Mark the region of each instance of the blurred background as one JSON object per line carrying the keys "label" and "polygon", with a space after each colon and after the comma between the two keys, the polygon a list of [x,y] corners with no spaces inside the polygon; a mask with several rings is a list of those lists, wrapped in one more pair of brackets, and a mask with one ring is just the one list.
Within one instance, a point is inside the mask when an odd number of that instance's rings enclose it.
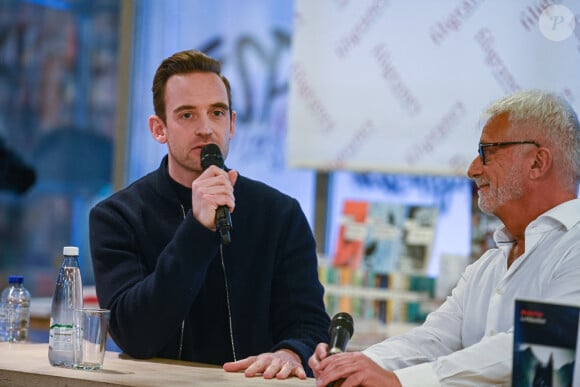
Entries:
{"label": "blurred background", "polygon": [[[84,285],[94,284],[88,240],[88,212],[94,204],[157,167],[167,149],[150,138],[146,119],[153,113],[151,87],[154,71],[164,58],[183,49],[200,49],[222,61],[224,73],[232,83],[234,109],[238,112],[237,128],[226,164],[247,176],[264,181],[298,199],[315,232],[320,256],[320,275],[328,291],[326,302],[330,312],[348,309],[372,318],[421,320],[417,297],[404,298],[406,318],[399,316],[385,300],[391,296],[371,292],[379,288],[419,291],[438,301],[448,293],[464,267],[486,249],[498,221],[479,212],[471,183],[464,174],[477,149],[482,109],[494,99],[523,88],[544,88],[562,94],[580,111],[580,5],[579,1],[521,0],[447,0],[435,2],[427,0],[243,0],[0,0],[0,288],[7,285],[8,274],[22,274],[33,297],[51,297],[64,245],[78,245]],[[361,295],[358,302],[345,294]]]}

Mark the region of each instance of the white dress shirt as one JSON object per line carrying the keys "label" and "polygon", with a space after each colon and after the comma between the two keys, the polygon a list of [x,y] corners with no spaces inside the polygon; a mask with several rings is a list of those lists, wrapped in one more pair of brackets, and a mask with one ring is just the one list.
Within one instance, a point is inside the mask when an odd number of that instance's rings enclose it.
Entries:
{"label": "white dress shirt", "polygon": [[512,245],[512,237],[504,227],[495,231],[494,237],[497,247],[489,250],[475,262],[466,268],[451,294],[439,308],[430,314],[423,325],[399,336],[393,337],[368,348],[362,352],[385,369],[394,370],[403,386],[484,386],[511,385],[514,312],[516,298],[551,300],[561,303],[580,304],[580,199],[575,199],[564,203],[546,212],[529,224],[525,231],[525,252],[507,269],[507,258]]}

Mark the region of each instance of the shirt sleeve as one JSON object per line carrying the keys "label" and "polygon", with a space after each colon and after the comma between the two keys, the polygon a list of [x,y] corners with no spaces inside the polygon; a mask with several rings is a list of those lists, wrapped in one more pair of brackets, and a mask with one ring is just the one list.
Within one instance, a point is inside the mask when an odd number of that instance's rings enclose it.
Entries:
{"label": "shirt sleeve", "polygon": [[489,384],[497,385],[510,378],[512,358],[513,334],[509,332],[484,337],[480,342],[465,348],[461,341],[464,316],[463,307],[467,283],[476,270],[471,266],[465,270],[452,293],[438,309],[430,314],[423,325],[403,334],[390,338],[368,348],[362,352],[385,369],[394,371],[403,386],[437,386],[441,385],[478,386]]}
{"label": "shirt sleeve", "polygon": [[441,385],[438,376],[434,371],[430,363],[424,363],[416,366],[409,367],[394,371],[402,386],[412,386],[433,387],[437,387]]}
{"label": "shirt sleeve", "polygon": [[[434,361],[398,369],[393,371],[397,376],[403,387],[420,386],[424,387],[447,386],[471,386],[475,387],[485,385],[507,385],[505,380],[510,380],[512,359],[513,334],[509,333],[501,333],[492,337],[486,338],[479,343],[446,356],[441,357]],[[378,364],[383,365],[381,360],[374,352],[367,352],[366,355]]]}
{"label": "shirt sleeve", "polygon": [[493,336],[487,336],[478,343],[464,349],[438,359],[432,363],[432,368],[434,372],[443,386],[472,386],[495,385],[508,385],[511,378],[512,357],[513,349],[513,331],[496,334]]}
{"label": "shirt sleeve", "polygon": [[386,370],[396,370],[427,362],[431,362],[440,357],[462,349],[461,334],[463,319],[463,301],[466,284],[472,270],[469,266],[462,275],[452,293],[440,307],[429,315],[423,325],[403,334],[389,338],[382,342],[371,346],[362,352],[373,359]]}

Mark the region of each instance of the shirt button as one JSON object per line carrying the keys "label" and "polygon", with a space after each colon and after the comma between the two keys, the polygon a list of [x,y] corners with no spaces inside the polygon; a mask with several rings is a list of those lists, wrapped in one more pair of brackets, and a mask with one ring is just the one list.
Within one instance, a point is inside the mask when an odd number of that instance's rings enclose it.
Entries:
{"label": "shirt button", "polygon": [[494,336],[496,334],[496,330],[492,329],[489,331],[489,336]]}
{"label": "shirt button", "polygon": [[504,293],[504,290],[501,288],[497,288],[496,290],[496,294],[501,295],[505,294]]}

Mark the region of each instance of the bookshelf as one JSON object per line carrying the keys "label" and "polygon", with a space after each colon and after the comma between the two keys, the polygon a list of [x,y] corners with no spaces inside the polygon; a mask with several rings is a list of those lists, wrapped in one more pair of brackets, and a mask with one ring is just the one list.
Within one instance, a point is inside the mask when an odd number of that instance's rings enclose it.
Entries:
{"label": "bookshelf", "polygon": [[348,285],[328,284],[324,284],[326,295],[342,297],[360,298],[363,299],[377,301],[387,301],[392,300],[410,302],[421,302],[428,301],[430,298],[427,292],[410,291],[400,290],[395,290]]}

